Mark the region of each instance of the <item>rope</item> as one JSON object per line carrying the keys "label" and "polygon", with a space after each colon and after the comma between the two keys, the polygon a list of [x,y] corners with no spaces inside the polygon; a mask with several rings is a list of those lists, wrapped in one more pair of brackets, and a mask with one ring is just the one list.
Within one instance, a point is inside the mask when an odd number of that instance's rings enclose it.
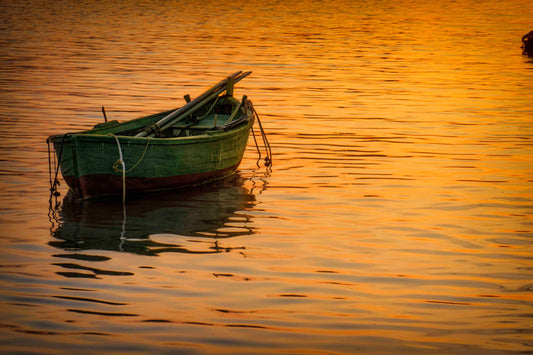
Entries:
{"label": "rope", "polygon": [[[148,148],[150,141],[150,137],[147,137],[147,143],[143,152],[140,158],[131,168],[124,172],[128,173],[132,171],[141,163],[144,158]],[[121,165],[122,161],[118,160],[113,164],[113,167],[114,171],[118,173],[123,172],[119,165]],[[116,138],[117,140],[116,136],[112,135]]]}
{"label": "rope", "polygon": [[197,118],[198,121],[204,118],[212,111],[215,106],[217,102],[220,97],[221,96],[217,96],[217,97],[212,105],[205,115],[202,116]]}
{"label": "rope", "polygon": [[[126,206],[126,179],[125,181],[126,175],[126,168],[125,163],[123,157],[121,146],[119,140],[117,136],[111,133],[108,135],[112,135],[115,139],[119,153],[119,159],[113,165],[113,169],[119,173],[119,169],[116,167],[117,163],[122,165],[122,198],[123,215],[121,235],[120,236],[120,243],[119,247],[122,252],[122,247],[125,237],[126,217],[127,219]],[[129,171],[133,170],[143,159],[147,149],[150,140],[148,137],[148,141],[142,156],[135,166],[131,169]]]}
{"label": "rope", "polygon": [[251,128],[252,132],[252,134],[255,144],[259,157],[259,161],[260,160],[262,156],[259,147],[256,137],[254,127],[253,129],[253,125]]}
{"label": "rope", "polygon": [[[56,156],[51,153],[50,144],[50,139],[47,139],[48,150],[49,170],[50,194],[50,201],[52,200],[52,196],[59,196],[60,194],[57,189],[60,184],[58,177],[63,150],[65,139],[71,134],[69,133],[63,135],[61,142],[58,157],[56,162]],[[52,178],[52,165],[55,171],[53,181]],[[53,157],[53,164],[52,161],[52,155]]]}
{"label": "rope", "polygon": [[[53,163],[52,160],[52,153],[50,147],[50,141],[51,140],[47,139],[48,153],[48,162],[49,182],[50,186],[49,207],[49,214],[48,212],[49,219],[54,226],[55,214],[55,209],[58,207],[57,200],[58,193],[56,184],[52,181],[52,166],[56,169],[55,153],[53,156]],[[53,206],[53,198],[55,195],[55,206]]]}
{"label": "rope", "polygon": [[122,172],[123,198],[122,200],[123,204],[123,210],[124,222],[126,217],[126,207],[125,203],[126,197],[126,174],[130,172],[136,168],[143,160],[147,151],[148,147],[150,143],[150,137],[147,137],[147,142],[144,150],[139,160],[127,171],[126,168],[121,147],[119,140],[117,136],[111,133],[107,134],[113,136],[116,142],[119,153],[119,159],[113,163],[113,167],[114,171],[118,173]]}
{"label": "rope", "polygon": [[[52,164],[51,157],[50,140],[48,139],[45,141],[47,142],[48,152],[48,165],[49,179],[50,189],[51,191],[53,186],[52,177]],[[54,168],[55,166],[55,158],[54,160]]]}
{"label": "rope", "polygon": [[[251,109],[257,119],[258,124],[260,129],[261,136],[263,141],[263,145],[265,149],[266,155],[265,159],[265,164],[267,167],[272,166],[272,156],[271,147],[269,143],[268,139],[265,133],[258,114],[251,102],[252,101],[247,101],[248,105],[246,107]],[[258,152],[259,152],[259,147],[255,136],[255,133],[252,127],[252,131]],[[261,154],[259,153],[260,158]]]}
{"label": "rope", "polygon": [[114,165],[118,163],[122,165],[122,176],[123,190],[122,188],[123,196],[123,200],[122,198],[123,206],[123,211],[125,216],[125,206],[126,188],[126,184],[125,180],[126,174],[126,169],[125,164],[123,158],[122,150],[117,136],[110,134],[115,138],[117,145],[118,150],[119,152],[119,160],[117,161],[113,164],[113,169],[117,170]]}

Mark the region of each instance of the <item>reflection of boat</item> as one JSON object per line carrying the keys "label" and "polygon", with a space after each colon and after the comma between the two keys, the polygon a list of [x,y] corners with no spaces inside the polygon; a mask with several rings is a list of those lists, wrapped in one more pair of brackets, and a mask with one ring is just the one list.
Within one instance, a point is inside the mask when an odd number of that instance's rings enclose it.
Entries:
{"label": "reflection of boat", "polygon": [[220,246],[218,239],[253,234],[254,230],[250,225],[250,216],[245,212],[255,204],[255,198],[243,185],[243,179],[237,175],[212,185],[204,185],[188,191],[175,191],[146,194],[136,197],[130,196],[126,208],[126,216],[123,215],[123,204],[115,199],[101,199],[80,201],[73,198],[65,197],[62,208],[58,212],[58,225],[52,229],[52,236],[57,239],[48,243],[52,246],[70,251],[94,249],[105,250],[117,250],[149,255],[156,255],[163,252],[212,253],[229,250]]}
{"label": "reflection of boat", "polygon": [[219,83],[195,99],[178,109],[124,122],[112,121],[100,124],[88,131],[52,136],[48,139],[54,146],[63,177],[72,190],[83,198],[114,195],[136,192],[155,191],[198,184],[216,180],[232,175],[236,170],[242,159],[251,129],[256,116],[251,102],[244,96],[241,102],[233,97],[233,85],[251,72],[238,72]]}

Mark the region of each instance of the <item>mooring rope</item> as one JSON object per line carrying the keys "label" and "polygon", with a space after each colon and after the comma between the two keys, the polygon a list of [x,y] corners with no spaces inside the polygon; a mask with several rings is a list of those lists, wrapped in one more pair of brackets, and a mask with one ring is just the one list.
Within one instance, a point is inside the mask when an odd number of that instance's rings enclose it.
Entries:
{"label": "mooring rope", "polygon": [[[108,134],[113,136],[116,142],[119,154],[119,158],[113,165],[113,169],[117,172],[122,172],[122,198],[123,216],[121,232],[120,237],[120,242],[119,249],[123,252],[123,245],[125,240],[127,212],[126,211],[126,173],[131,171],[143,160],[149,144],[150,138],[148,137],[147,143],[144,151],[141,157],[137,163],[130,169],[126,171],[126,167],[120,142],[117,136],[111,133]],[[118,165],[122,165],[122,169],[118,169]]]}
{"label": "mooring rope", "polygon": [[[246,101],[249,102],[248,108],[251,109],[257,120],[260,130],[261,136],[263,141],[263,145],[265,149],[266,154],[265,161],[265,165],[268,167],[272,166],[272,156],[271,147],[265,132],[264,131],[263,127],[258,114],[251,102],[250,100]],[[261,159],[261,155],[257,140],[255,136],[255,132],[252,126],[252,132],[256,146],[257,150],[258,150],[259,156]]]}
{"label": "mooring rope", "polygon": [[[48,163],[49,181],[50,189],[51,191],[53,186],[52,177],[52,160],[51,155],[50,142],[49,138],[45,141],[47,142],[48,152]],[[55,157],[54,159],[54,169],[55,167]]]}
{"label": "mooring rope", "polygon": [[125,163],[123,159],[123,156],[121,146],[118,138],[116,135],[110,134],[114,137],[117,144],[117,146],[119,154],[119,160],[114,163],[113,166],[115,169],[115,164],[118,164],[117,163],[122,165],[122,184],[123,200],[122,198],[123,206],[123,211],[125,216],[125,209],[126,189],[126,180],[125,182],[126,174],[126,168]]}
{"label": "mooring rope", "polygon": [[[71,133],[67,133],[62,136],[58,157],[57,156],[57,161],[55,155],[51,153],[50,144],[50,138],[47,139],[48,150],[49,170],[50,194],[50,202],[53,196],[57,196],[56,197],[60,195],[56,187],[60,185],[58,178],[58,176],[61,162],[65,140]],[[52,166],[55,171],[53,181],[52,178]],[[53,157],[53,164],[52,161],[52,155]]]}
{"label": "mooring rope", "polygon": [[253,126],[251,127],[252,133],[252,134],[257,151],[259,156],[259,161],[262,157],[261,152],[259,148],[259,147]]}
{"label": "mooring rope", "polygon": [[[140,158],[131,168],[124,172],[127,173],[128,173],[134,170],[143,160],[147,151],[150,141],[150,137],[147,137],[147,142],[144,150]],[[118,160],[113,164],[113,168],[115,172],[121,172],[124,170],[120,168],[121,163],[120,160]],[[116,138],[114,139],[117,139],[116,136],[112,135]]]}

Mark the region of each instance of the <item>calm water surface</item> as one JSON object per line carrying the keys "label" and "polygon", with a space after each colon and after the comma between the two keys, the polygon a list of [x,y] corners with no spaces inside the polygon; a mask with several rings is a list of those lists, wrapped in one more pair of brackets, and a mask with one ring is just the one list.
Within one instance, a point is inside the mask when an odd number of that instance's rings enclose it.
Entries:
{"label": "calm water surface", "polygon": [[[63,353],[67,351],[122,353],[323,353],[524,354],[533,352],[533,164],[533,60],[521,55],[521,37],[532,29],[533,7],[529,1],[305,1],[295,5],[286,2],[144,1],[5,1],[0,2],[0,310],[0,345],[6,353]],[[236,94],[249,96],[260,115],[274,151],[272,170],[264,168],[251,139],[238,175],[225,181],[193,190],[129,197],[125,220],[120,202],[104,200],[75,203],[65,198],[68,189],[62,184],[59,209],[50,211],[46,136],[89,128],[103,120],[99,107],[105,106],[109,118],[123,120],[180,106],[186,93],[194,97],[236,70],[253,70],[253,75],[239,83]]]}

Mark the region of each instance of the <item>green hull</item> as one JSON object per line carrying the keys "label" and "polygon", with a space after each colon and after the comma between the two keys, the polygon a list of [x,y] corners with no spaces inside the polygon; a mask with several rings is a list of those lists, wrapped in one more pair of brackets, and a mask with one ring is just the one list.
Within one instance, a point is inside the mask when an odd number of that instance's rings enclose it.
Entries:
{"label": "green hull", "polygon": [[[53,144],[60,163],[61,172],[69,187],[82,198],[122,194],[124,184],[128,193],[151,191],[176,188],[204,183],[223,178],[233,174],[241,161],[247,144],[250,130],[254,122],[253,110],[249,101],[239,107],[239,102],[228,95],[207,104],[196,114],[200,117],[181,121],[162,132],[161,138],[134,137],[147,126],[158,121],[172,111],[165,112],[122,123],[114,121],[98,125],[92,130],[71,134],[52,136],[48,138]],[[122,153],[125,170],[119,159]]]}

